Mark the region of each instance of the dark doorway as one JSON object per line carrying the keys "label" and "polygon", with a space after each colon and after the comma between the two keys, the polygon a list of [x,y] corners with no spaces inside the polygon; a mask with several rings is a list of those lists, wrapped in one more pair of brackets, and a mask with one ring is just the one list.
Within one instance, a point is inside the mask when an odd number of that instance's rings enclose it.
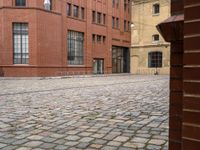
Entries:
{"label": "dark doorway", "polygon": [[115,73],[129,73],[130,71],[130,53],[128,48],[122,47],[113,46],[112,49],[112,72]]}
{"label": "dark doorway", "polygon": [[94,59],[93,60],[93,73],[96,74],[103,74],[104,72],[104,59],[96,58]]}

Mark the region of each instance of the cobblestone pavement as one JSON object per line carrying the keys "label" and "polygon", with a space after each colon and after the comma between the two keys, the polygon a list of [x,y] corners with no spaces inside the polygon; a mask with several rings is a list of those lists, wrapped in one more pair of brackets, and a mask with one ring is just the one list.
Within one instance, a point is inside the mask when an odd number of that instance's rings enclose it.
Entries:
{"label": "cobblestone pavement", "polygon": [[104,150],[167,150],[168,146],[168,99],[169,89],[168,76],[139,76],[123,75],[121,76],[95,77],[81,78],[49,79],[40,80],[36,79],[7,80],[5,79],[0,79],[0,149],[7,150],[17,149],[18,150],[40,150],[44,149],[67,150],[93,150],[97,149]]}

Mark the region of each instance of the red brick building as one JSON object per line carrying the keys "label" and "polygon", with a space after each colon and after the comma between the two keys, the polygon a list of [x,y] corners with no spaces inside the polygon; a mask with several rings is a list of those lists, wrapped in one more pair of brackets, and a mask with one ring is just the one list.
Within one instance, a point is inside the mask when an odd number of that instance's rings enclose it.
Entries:
{"label": "red brick building", "polygon": [[158,28],[160,30],[166,41],[171,42],[171,58],[170,81],[170,103],[169,138],[169,150],[200,150],[200,0],[171,0],[171,11],[172,17],[171,17],[159,25]]}
{"label": "red brick building", "polygon": [[[0,76],[54,76],[72,74],[101,73],[118,73],[129,72],[129,50],[131,37],[130,30],[130,0],[113,0],[111,1],[105,0],[26,0],[0,0]],[[50,4],[49,6],[45,3]]]}

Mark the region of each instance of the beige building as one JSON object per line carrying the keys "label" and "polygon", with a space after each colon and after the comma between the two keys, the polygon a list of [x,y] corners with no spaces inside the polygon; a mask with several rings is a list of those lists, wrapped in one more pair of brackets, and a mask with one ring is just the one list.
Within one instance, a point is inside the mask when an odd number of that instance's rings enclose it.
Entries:
{"label": "beige building", "polygon": [[131,73],[134,74],[169,74],[170,58],[170,46],[168,42],[167,44],[159,33],[156,28],[156,25],[166,19],[170,16],[170,0],[133,0],[132,7],[132,23],[131,28],[132,32],[131,55]]}

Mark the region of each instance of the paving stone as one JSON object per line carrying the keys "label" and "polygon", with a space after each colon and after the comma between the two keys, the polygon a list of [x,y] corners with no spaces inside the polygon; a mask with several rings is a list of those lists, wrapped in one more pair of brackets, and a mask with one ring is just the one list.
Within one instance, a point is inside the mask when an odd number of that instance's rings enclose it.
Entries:
{"label": "paving stone", "polygon": [[25,145],[25,146],[30,147],[36,147],[42,144],[44,142],[38,141],[29,141],[31,142],[27,142]]}
{"label": "paving stone", "polygon": [[101,150],[117,150],[117,147],[108,146],[104,146]]}
{"label": "paving stone", "polygon": [[93,142],[93,143],[98,144],[102,144],[102,145],[106,143],[107,143],[107,141],[102,139],[95,139]]}
{"label": "paving stone", "polygon": [[148,145],[147,148],[149,150],[161,150],[161,146],[153,145]]}
{"label": "paving stone", "polygon": [[92,142],[90,141],[94,140],[94,138],[86,137],[83,138],[78,141],[83,142]]}
{"label": "paving stone", "polygon": [[50,143],[42,143],[44,144],[40,145],[41,148],[46,149],[51,149],[56,146],[54,145],[56,144]]}
{"label": "paving stone", "polygon": [[110,142],[109,141],[107,145],[112,146],[116,146],[117,147],[121,145],[122,143],[121,142],[111,141]]}
{"label": "paving stone", "polygon": [[28,139],[33,140],[40,140],[44,137],[37,135],[31,135],[33,136],[29,136]]}
{"label": "paving stone", "polygon": [[119,136],[115,138],[114,141],[125,142],[130,139],[128,138],[130,137],[121,136]]}
{"label": "paving stone", "polygon": [[80,137],[75,135],[70,135],[72,136],[67,136],[65,139],[67,140],[76,141],[80,139]]}
{"label": "paving stone", "polygon": [[67,150],[68,148],[68,146],[62,145],[58,145],[53,149],[60,150]]}
{"label": "paving stone", "polygon": [[76,147],[81,149],[85,149],[91,144],[86,142],[83,142],[79,143]]}
{"label": "paving stone", "polygon": [[27,147],[21,147],[19,148],[15,149],[17,150],[31,150],[31,148]]}
{"label": "paving stone", "polygon": [[78,142],[72,141],[68,141],[70,142],[66,142],[65,145],[70,146],[74,146],[78,144]]}
{"label": "paving stone", "polygon": [[100,149],[102,146],[103,148],[103,145],[97,144],[91,144],[90,146],[91,148]]}
{"label": "paving stone", "polygon": [[145,138],[135,137],[132,139],[131,140],[132,142],[139,143],[148,143],[146,142],[150,139]]}
{"label": "paving stone", "polygon": [[0,148],[2,148],[8,145],[6,144],[0,143]]}
{"label": "paving stone", "polygon": [[148,142],[151,144],[156,145],[163,145],[166,141],[165,140],[152,139]]}

